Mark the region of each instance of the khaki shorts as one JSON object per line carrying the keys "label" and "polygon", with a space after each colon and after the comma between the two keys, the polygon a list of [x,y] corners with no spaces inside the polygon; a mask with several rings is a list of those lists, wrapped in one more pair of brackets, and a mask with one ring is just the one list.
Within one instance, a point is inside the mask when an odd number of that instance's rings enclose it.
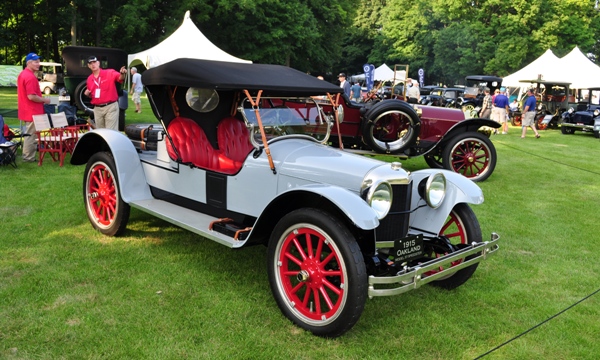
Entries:
{"label": "khaki shorts", "polygon": [[522,127],[534,126],[535,115],[537,113],[534,111],[527,111],[522,117]]}
{"label": "khaki shorts", "polygon": [[134,104],[140,104],[141,102],[140,98],[141,92],[135,92],[135,90],[132,96],[132,100]]}
{"label": "khaki shorts", "polygon": [[507,122],[507,113],[505,108],[495,107],[494,107],[492,111],[492,120],[497,121],[495,122],[502,123]]}

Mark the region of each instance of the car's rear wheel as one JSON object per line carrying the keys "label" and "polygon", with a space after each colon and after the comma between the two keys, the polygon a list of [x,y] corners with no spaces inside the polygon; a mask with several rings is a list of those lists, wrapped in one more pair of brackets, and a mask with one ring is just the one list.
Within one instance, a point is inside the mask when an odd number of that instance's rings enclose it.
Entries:
{"label": "car's rear wheel", "polygon": [[518,127],[522,126],[522,115],[513,115],[511,118],[511,124],[514,126]]}
{"label": "car's rear wheel", "polygon": [[454,136],[446,143],[442,153],[442,161],[445,168],[460,174],[474,181],[483,181],[489,177],[495,169],[497,157],[495,148],[492,142],[485,135],[475,132],[468,132]]}
{"label": "car's rear wheel", "polygon": [[359,247],[354,237],[344,224],[326,212],[311,208],[304,208],[289,213],[278,222],[270,238],[268,249],[268,272],[271,289],[275,299],[283,314],[300,327],[320,336],[337,337],[349,330],[359,319],[364,308],[367,294],[367,278],[364,260]]}
{"label": "car's rear wheel", "polygon": [[84,201],[88,217],[93,227],[105,235],[113,236],[120,235],[125,229],[129,218],[130,210],[129,204],[125,203],[120,195],[119,181],[114,160],[111,154],[104,152],[97,152],[88,161],[84,175],[83,190]]}
{"label": "car's rear wheel", "polygon": [[574,128],[567,126],[563,126],[565,125],[561,126],[561,133],[564,134],[574,134],[575,130]]}
{"label": "car's rear wheel", "polygon": [[49,87],[45,87],[43,91],[44,94],[46,95],[50,95],[52,93],[52,89]]}
{"label": "car's rear wheel", "polygon": [[593,131],[593,134],[595,138],[600,138],[600,132],[598,131]]}
{"label": "car's rear wheel", "polygon": [[363,126],[362,133],[364,143],[371,149],[378,153],[389,154],[397,154],[408,148],[414,144],[420,132],[420,119],[412,106],[405,102],[398,100],[390,100],[381,102],[372,107],[365,115],[366,120]]}
{"label": "car's rear wheel", "polygon": [[546,130],[548,126],[548,124],[546,123],[544,123],[545,114],[541,114],[543,115],[536,115],[537,117],[535,124],[537,129],[540,130]]}
{"label": "car's rear wheel", "polygon": [[[474,242],[482,242],[482,235],[480,225],[473,211],[467,204],[462,203],[456,205],[451,212],[439,234],[444,239],[457,249],[463,248]],[[460,270],[455,273],[430,283],[432,285],[446,289],[453,289],[465,283],[473,274],[476,270],[479,263],[475,264]],[[429,255],[432,257],[439,257],[450,253],[453,251],[440,251],[440,248],[431,247]],[[428,272],[425,275],[429,276],[445,269],[441,266],[439,269]],[[452,262],[451,267],[462,263],[464,259]]]}

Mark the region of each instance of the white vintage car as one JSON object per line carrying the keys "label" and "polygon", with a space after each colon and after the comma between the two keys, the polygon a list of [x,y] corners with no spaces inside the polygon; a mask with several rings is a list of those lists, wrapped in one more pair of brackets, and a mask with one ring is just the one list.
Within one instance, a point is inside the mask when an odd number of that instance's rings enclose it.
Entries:
{"label": "white vintage car", "polygon": [[260,244],[267,246],[268,275],[274,297],[283,314],[299,326],[319,336],[336,337],[351,329],[360,318],[367,298],[400,294],[428,283],[448,289],[458,287],[471,277],[481,260],[498,249],[499,237],[494,233],[485,241],[476,217],[469,205],[483,203],[483,192],[474,182],[456,173],[439,169],[408,172],[397,162],[388,163],[330,147],[328,140],[332,127],[343,120],[343,107],[337,103],[341,88],[287,67],[272,65],[228,63],[202,60],[180,59],[143,72],[143,82],[158,122],[152,126],[135,126],[128,136],[113,130],[99,129],[87,133],[79,140],[71,160],[74,165],[87,164],[84,175],[84,204],[91,224],[101,233],[111,236],[122,234],[126,228],[131,206],[231,248]]}

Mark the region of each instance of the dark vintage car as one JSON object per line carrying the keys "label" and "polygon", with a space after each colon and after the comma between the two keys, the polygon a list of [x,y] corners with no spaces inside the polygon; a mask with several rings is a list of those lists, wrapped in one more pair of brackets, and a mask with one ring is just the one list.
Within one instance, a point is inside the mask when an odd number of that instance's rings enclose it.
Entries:
{"label": "dark vintage car", "polygon": [[429,94],[421,99],[421,104],[426,105],[445,107],[456,107],[458,99],[462,97],[464,93],[464,88],[453,88],[438,87],[430,90]]}
{"label": "dark vintage car", "polygon": [[464,111],[472,111],[479,107],[480,109],[483,104],[483,98],[485,97],[484,90],[486,87],[490,89],[490,93],[493,94],[495,90],[500,88],[502,83],[502,78],[494,76],[484,75],[470,75],[465,78],[465,89],[464,93],[458,101],[458,106]]}
{"label": "dark vintage car", "polygon": [[588,132],[592,132],[597,139],[600,135],[599,132],[598,123],[600,123],[600,103],[599,99],[600,95],[600,88],[591,88],[587,90],[587,101],[578,105],[579,111],[571,107],[568,111],[563,112],[562,117],[561,132],[564,134],[572,134],[576,131]]}
{"label": "dark vintage car", "polygon": [[[236,249],[257,244],[266,246],[266,264],[271,291],[282,313],[298,326],[320,336],[333,337],[342,335],[358,322],[368,298],[398,295],[429,283],[448,290],[458,287],[470,278],[481,261],[498,249],[499,236],[493,233],[488,241],[484,239],[476,216],[470,205],[483,203],[483,192],[473,181],[454,172],[440,169],[427,169],[408,172],[397,162],[386,162],[333,147],[329,145],[333,129],[358,128],[362,108],[376,124],[390,113],[393,118],[410,115],[414,126],[408,131],[417,131],[421,124],[414,108],[399,100],[385,100],[368,108],[354,106],[341,96],[339,87],[290,68],[276,65],[230,63],[192,59],[178,59],[143,72],[142,78],[157,122],[151,126],[142,126],[128,137],[119,131],[98,129],[85,133],[76,145],[71,161],[73,165],[86,165],[83,175],[83,195],[85,211],[92,226],[105,235],[116,236],[126,231],[131,206],[228,247]],[[478,126],[474,124],[456,132],[453,136],[468,136],[461,143],[471,143],[469,137],[476,137]],[[423,112],[438,122],[444,122],[441,112]],[[424,137],[441,138],[443,134],[433,128]],[[214,256],[228,257],[226,252]]]}
{"label": "dark vintage car", "polygon": [[[120,49],[99,47],[77,46],[66,46],[62,51],[62,56],[64,67],[64,83],[71,105],[75,106],[82,112],[92,115],[93,104],[91,106],[91,98],[84,95],[87,88],[86,80],[91,73],[86,60],[91,56],[96,56],[100,62],[100,67],[104,69],[110,68],[119,71],[121,67],[127,65],[127,53]],[[121,98],[119,102],[120,113],[119,116],[119,130],[123,131],[125,126],[125,111],[127,108],[127,92],[122,90],[122,86],[118,83],[117,92]]]}

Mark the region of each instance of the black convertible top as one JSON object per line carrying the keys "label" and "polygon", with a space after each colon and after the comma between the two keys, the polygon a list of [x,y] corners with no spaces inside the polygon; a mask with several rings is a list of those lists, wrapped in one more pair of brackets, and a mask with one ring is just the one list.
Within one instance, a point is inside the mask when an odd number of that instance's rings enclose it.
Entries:
{"label": "black convertible top", "polygon": [[340,87],[294,69],[279,65],[238,63],[182,58],[180,58],[145,71],[142,76],[143,86],[166,85],[189,87],[210,88],[221,90],[239,90],[246,89],[250,91],[263,90],[266,95],[302,96],[344,92]]}

